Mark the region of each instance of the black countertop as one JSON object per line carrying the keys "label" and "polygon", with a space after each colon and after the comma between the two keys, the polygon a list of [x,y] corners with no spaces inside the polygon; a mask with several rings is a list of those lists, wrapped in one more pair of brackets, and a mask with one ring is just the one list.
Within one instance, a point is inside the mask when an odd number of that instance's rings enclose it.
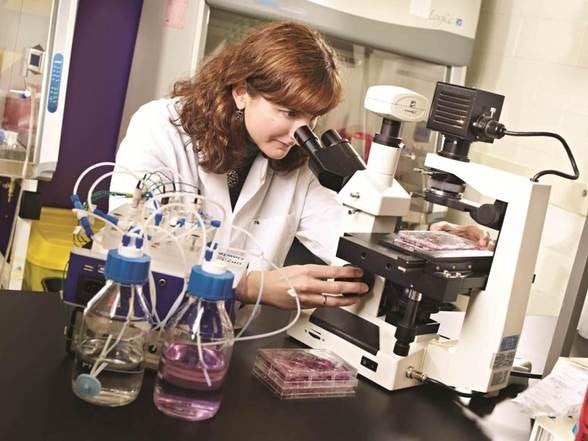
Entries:
{"label": "black countertop", "polygon": [[[389,392],[361,378],[355,397],[282,401],[251,375],[256,349],[262,347],[295,347],[299,345],[284,335],[237,344],[224,389],[224,397],[218,414],[211,420],[193,423],[171,418],[159,412],[152,403],[154,373],[147,371],[141,393],[136,401],[127,406],[116,408],[95,407],[76,398],[72,392],[70,380],[72,360],[64,351],[64,308],[57,294],[7,292],[0,295],[0,440],[90,441],[95,440],[254,440],[258,441],[362,440],[527,440],[530,433],[530,421],[506,398],[515,396],[519,389],[513,386],[506,389],[495,399],[460,399],[450,392],[434,385],[426,385],[411,389]],[[260,332],[278,328],[288,321],[286,312],[267,309],[256,322],[253,331]]]}

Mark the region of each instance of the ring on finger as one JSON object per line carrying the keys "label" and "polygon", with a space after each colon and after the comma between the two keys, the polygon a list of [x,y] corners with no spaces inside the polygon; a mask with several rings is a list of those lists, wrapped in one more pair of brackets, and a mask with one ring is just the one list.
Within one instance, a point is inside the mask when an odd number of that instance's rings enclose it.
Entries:
{"label": "ring on finger", "polygon": [[323,301],[322,305],[325,306],[326,306],[327,302],[327,297],[324,293],[322,296],[323,296]]}

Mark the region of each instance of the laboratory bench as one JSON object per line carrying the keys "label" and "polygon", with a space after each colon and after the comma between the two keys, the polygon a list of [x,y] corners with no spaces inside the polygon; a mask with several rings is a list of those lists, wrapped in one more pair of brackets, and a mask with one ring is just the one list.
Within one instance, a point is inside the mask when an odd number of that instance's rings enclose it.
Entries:
{"label": "laboratory bench", "polygon": [[[510,400],[522,387],[511,385],[493,399],[460,399],[450,391],[431,384],[405,390],[390,392],[361,378],[354,397],[281,401],[251,374],[257,348],[264,347],[300,347],[298,343],[283,334],[266,339],[237,343],[223,392],[224,396],[219,412],[213,419],[200,422],[189,422],[169,417],[159,412],[152,401],[155,374],[151,370],[146,372],[142,390],[137,400],[126,406],[115,408],[95,407],[76,398],[71,389],[71,373],[73,357],[65,353],[64,330],[65,309],[57,293],[0,292],[0,439],[19,441],[56,441],[153,440],[162,441],[181,440],[282,441],[411,440],[492,440],[527,441],[532,423]],[[252,332],[262,332],[283,326],[289,318],[288,312],[265,308],[252,327]],[[545,332],[549,332],[549,326],[539,326]]]}

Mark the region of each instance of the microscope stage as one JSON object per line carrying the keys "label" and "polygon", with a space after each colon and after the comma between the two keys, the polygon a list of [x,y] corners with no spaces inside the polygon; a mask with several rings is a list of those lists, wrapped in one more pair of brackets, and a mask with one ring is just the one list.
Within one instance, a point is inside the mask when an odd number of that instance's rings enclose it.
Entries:
{"label": "microscope stage", "polygon": [[406,288],[412,288],[422,293],[430,299],[442,302],[450,302],[455,300],[458,294],[468,294],[476,290],[484,289],[491,266],[493,253],[485,250],[449,250],[412,251],[403,248],[395,242],[395,234],[356,234],[340,237],[337,256],[372,273],[383,277]]}

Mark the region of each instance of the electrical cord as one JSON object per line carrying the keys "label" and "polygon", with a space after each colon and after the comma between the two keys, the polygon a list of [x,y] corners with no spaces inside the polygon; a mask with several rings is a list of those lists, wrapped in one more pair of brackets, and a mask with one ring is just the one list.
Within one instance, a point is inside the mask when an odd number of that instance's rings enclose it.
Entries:
{"label": "electrical cord", "polygon": [[510,375],[512,376],[525,378],[536,379],[542,379],[544,375],[540,374],[536,374],[523,372],[515,371],[511,371]]}
{"label": "electrical cord", "polygon": [[[461,392],[457,390],[453,387],[439,381],[427,377],[423,379],[423,383],[429,383],[434,384],[450,391],[461,397],[468,398],[480,397],[484,397],[486,394],[479,392],[473,392],[471,393]],[[536,379],[541,379],[544,377],[540,374],[536,374],[528,373],[523,372],[511,371],[510,375],[512,376],[525,378]]]}
{"label": "electrical cord", "polygon": [[424,381],[425,383],[429,383],[437,385],[449,390],[457,395],[461,397],[468,398],[472,398],[477,397],[485,395],[480,393],[475,392],[471,393],[461,392],[450,386],[436,380],[427,377]]}
{"label": "electrical cord", "polygon": [[574,173],[573,175],[556,170],[549,169],[541,171],[534,175],[531,179],[531,181],[536,182],[543,176],[551,174],[570,180],[577,180],[579,177],[579,171],[575,159],[571,150],[565,139],[558,134],[550,132],[522,132],[505,130],[504,135],[523,137],[549,137],[557,139],[563,145],[571,164]]}

